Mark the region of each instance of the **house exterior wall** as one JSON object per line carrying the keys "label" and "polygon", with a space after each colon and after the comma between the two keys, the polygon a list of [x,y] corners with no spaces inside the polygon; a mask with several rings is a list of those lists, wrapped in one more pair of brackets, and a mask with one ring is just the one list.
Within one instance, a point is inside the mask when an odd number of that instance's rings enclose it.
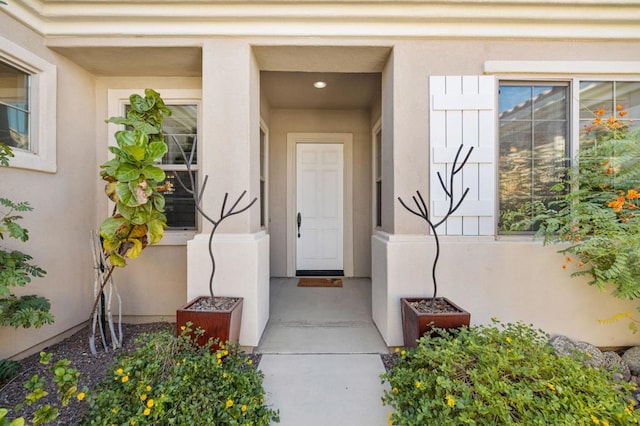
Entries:
{"label": "house exterior wall", "polygon": [[352,225],[354,238],[354,276],[370,276],[371,197],[371,143],[370,139],[371,127],[368,110],[286,110],[272,109],[270,115],[270,161],[273,166],[269,177],[270,193],[270,213],[271,221],[269,230],[271,241],[271,276],[282,277],[287,275],[286,227],[287,187],[286,163],[287,159],[287,133],[294,132],[323,133],[353,133],[353,199],[354,212]]}
{"label": "house exterior wall", "polygon": [[[268,237],[260,232],[257,209],[222,228],[224,246],[243,247],[247,234],[255,236],[246,252],[256,261],[247,293],[262,303],[251,314],[257,324],[249,333],[255,341],[267,317],[268,276],[286,276],[285,168],[287,132],[350,132],[354,134],[354,230],[354,275],[372,277],[374,319],[388,345],[401,345],[399,297],[429,294],[429,260],[433,254],[433,242],[424,235],[424,224],[401,209],[396,199],[429,187],[429,75],[485,75],[487,61],[640,61],[640,36],[637,25],[638,8],[626,2],[603,1],[585,8],[553,1],[529,2],[515,1],[495,14],[500,3],[479,0],[453,4],[437,3],[325,4],[309,12],[303,2],[283,2],[282,10],[291,10],[284,26],[276,12],[264,17],[264,4],[244,5],[244,20],[233,15],[235,6],[197,5],[198,19],[187,25],[165,5],[153,4],[153,18],[144,20],[145,4],[131,5],[129,18],[145,21],[145,26],[122,25],[121,15],[85,4],[68,6],[75,16],[72,23],[61,19],[57,4],[47,2],[47,8],[27,8],[18,0],[7,5],[8,14],[0,14],[2,36],[58,66],[57,106],[58,171],[52,174],[15,169],[0,169],[3,197],[29,200],[36,210],[24,222],[31,231],[31,241],[24,247],[49,274],[24,290],[49,296],[57,322],[40,330],[0,330],[0,357],[11,356],[84,323],[91,304],[93,278],[87,232],[97,226],[108,211],[96,167],[106,159],[106,90],[110,88],[201,88],[207,122],[203,134],[203,171],[225,176],[212,184],[205,208],[217,211],[221,194],[249,188],[250,196],[257,194],[258,115],[262,115],[270,128],[270,224]],[[505,321],[522,320],[551,331],[606,347],[640,342],[640,337],[629,334],[624,323],[602,326],[595,320],[635,308],[636,303],[619,301],[587,286],[584,279],[573,279],[561,268],[562,256],[525,236],[507,237],[443,237],[442,258],[438,274],[442,293],[472,312],[472,323],[485,323],[495,316]],[[384,46],[393,49],[385,65],[370,72],[382,72],[382,97],[367,111],[301,111],[272,109],[258,94],[260,65],[252,51],[253,46],[327,46]],[[185,272],[190,268],[185,246],[166,244],[149,248],[125,270],[116,272],[125,298],[125,314],[134,320],[169,315],[186,300]],[[202,46],[203,56],[202,78],[158,77],[135,70],[137,77],[111,69],[119,77],[96,77],[43,45],[68,49],[71,58],[74,45],[89,48],[99,57],[101,47]],[[379,114],[383,123],[383,223],[381,229],[371,230],[371,127]],[[338,60],[299,64],[297,57],[286,57],[272,70],[333,71],[342,69]],[[561,70],[554,74],[524,71],[500,74],[506,78],[562,79],[573,75]],[[596,77],[616,76],[616,68],[592,74]],[[343,69],[365,71],[346,62]],[[624,75],[640,78],[640,69]],[[84,18],[94,25],[75,25]],[[81,209],[68,208],[81,199]],[[9,16],[22,18],[23,25]]]}
{"label": "house exterior wall", "polygon": [[22,169],[0,167],[0,196],[15,201],[28,201],[35,210],[24,214],[22,223],[29,231],[30,239],[26,244],[10,239],[3,240],[1,245],[33,255],[33,262],[47,271],[45,278],[35,278],[26,287],[15,289],[15,295],[36,294],[44,296],[50,300],[55,323],[38,329],[14,329],[0,326],[0,358],[12,357],[80,324],[88,318],[91,306],[93,275],[91,253],[89,249],[89,231],[95,227],[94,215],[96,199],[95,186],[95,150],[92,144],[96,137],[94,78],[75,64],[43,47],[43,38],[0,12],[0,45],[9,41],[37,55],[57,67],[57,110],[49,113],[57,115],[57,159],[57,172],[51,173]]}

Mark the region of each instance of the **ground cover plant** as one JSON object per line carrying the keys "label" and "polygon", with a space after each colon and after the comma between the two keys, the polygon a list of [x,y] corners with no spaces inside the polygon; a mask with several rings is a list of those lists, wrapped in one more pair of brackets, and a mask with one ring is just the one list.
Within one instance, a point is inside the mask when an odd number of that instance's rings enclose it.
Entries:
{"label": "ground cover plant", "polygon": [[208,347],[200,347],[194,344],[191,335],[196,339],[199,331],[192,331],[188,325],[177,338],[169,331],[162,331],[144,336],[141,346],[132,353],[123,355],[115,364],[102,383],[87,393],[86,399],[89,405],[89,411],[82,424],[87,425],[242,425],[268,425],[279,420],[277,412],[265,405],[262,383],[262,373],[253,368],[251,359],[243,355],[236,345],[228,343],[213,351]]}
{"label": "ground cover plant", "polygon": [[622,425],[639,423],[640,413],[632,396],[632,386],[626,383],[616,383],[606,371],[585,366],[579,359],[571,357],[558,357],[548,342],[549,335],[521,323],[504,324],[497,322],[487,326],[476,326],[452,331],[440,330],[440,336],[426,336],[420,339],[418,347],[414,350],[401,351],[391,369],[382,375],[382,379],[390,385],[382,400],[394,410],[389,416],[389,425],[417,425]]}

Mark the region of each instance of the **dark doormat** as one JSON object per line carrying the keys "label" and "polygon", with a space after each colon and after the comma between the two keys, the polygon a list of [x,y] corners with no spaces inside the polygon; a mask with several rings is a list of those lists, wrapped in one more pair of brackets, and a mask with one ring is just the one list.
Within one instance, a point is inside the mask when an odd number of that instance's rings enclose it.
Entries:
{"label": "dark doormat", "polygon": [[343,287],[342,279],[338,278],[311,278],[308,277],[304,278],[299,278],[297,286],[300,287]]}

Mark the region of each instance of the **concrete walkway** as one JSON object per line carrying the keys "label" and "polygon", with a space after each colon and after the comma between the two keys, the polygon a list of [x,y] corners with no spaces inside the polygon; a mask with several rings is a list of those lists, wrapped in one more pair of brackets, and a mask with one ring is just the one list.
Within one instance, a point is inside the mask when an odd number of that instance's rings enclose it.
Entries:
{"label": "concrete walkway", "polygon": [[270,319],[260,344],[254,351],[263,355],[258,368],[265,374],[264,383],[267,403],[280,411],[281,426],[347,425],[352,426],[385,426],[389,408],[382,405],[381,399],[384,389],[379,376],[385,371],[379,354],[387,352],[387,348],[371,319],[371,284],[369,279],[343,279],[343,288],[297,288],[297,279],[275,279],[271,279],[270,305]]}

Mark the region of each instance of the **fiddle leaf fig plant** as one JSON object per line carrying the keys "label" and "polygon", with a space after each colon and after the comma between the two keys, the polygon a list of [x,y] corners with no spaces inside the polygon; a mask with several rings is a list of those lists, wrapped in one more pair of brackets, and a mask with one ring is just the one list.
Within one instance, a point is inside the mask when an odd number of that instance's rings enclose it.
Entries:
{"label": "fiddle leaf fig plant", "polygon": [[165,202],[163,194],[172,190],[170,183],[164,182],[165,174],[157,165],[167,151],[167,147],[162,130],[162,121],[172,113],[165,105],[159,93],[151,89],[145,89],[145,97],[134,93],[130,97],[130,108],[124,117],[112,117],[107,122],[124,125],[126,129],[115,132],[116,145],[108,148],[113,158],[101,165],[100,177],[106,181],[105,192],[114,204],[113,213],[101,223],[100,230],[103,248],[110,265],[94,303],[91,315],[92,317],[100,299],[100,294],[110,279],[115,267],[125,267],[128,259],[138,257],[146,246],[160,241],[163,236],[166,223],[164,212]]}

